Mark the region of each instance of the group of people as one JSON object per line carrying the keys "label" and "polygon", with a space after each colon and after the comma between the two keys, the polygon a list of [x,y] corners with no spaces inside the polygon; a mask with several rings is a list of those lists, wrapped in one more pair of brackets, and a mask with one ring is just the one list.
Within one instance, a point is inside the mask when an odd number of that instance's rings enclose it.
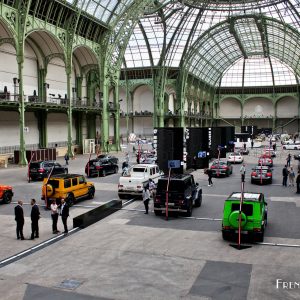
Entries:
{"label": "group of people", "polygon": [[[69,216],[69,208],[64,199],[61,199],[61,205],[59,206],[57,205],[56,200],[53,200],[50,207],[51,209],[52,227],[53,235],[60,232],[57,227],[58,220],[58,216],[61,215],[62,221],[64,228],[64,234],[68,234],[67,220]],[[35,199],[31,199],[31,207],[32,205],[31,212],[31,240],[34,240],[35,238],[39,238],[39,227],[40,211]],[[23,207],[23,201],[20,199],[14,209],[15,212],[16,230],[17,239],[24,240],[23,228],[25,221]]]}
{"label": "group of people", "polygon": [[286,164],[282,170],[282,174],[283,178],[282,184],[283,186],[287,186],[287,182],[289,181],[289,182],[288,186],[292,186],[292,188],[295,184],[295,177],[296,177],[296,193],[300,193],[300,170],[298,170],[297,178],[296,176],[293,167]]}

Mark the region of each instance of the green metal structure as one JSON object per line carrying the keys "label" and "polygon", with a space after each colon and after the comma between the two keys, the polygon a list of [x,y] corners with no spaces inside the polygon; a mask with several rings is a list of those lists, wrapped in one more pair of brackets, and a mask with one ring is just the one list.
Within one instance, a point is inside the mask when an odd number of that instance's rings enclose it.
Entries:
{"label": "green metal structure", "polygon": [[[14,110],[19,112],[20,148],[20,165],[26,165],[24,132],[25,122],[25,111],[33,111],[38,119],[40,146],[47,147],[47,113],[57,111],[65,113],[68,119],[68,154],[73,155],[72,145],[74,138],[82,145],[82,126],[83,114],[88,114],[88,136],[95,139],[97,115],[101,117],[101,141],[103,149],[110,142],[109,123],[113,118],[114,128],[112,150],[120,150],[120,87],[125,88],[127,108],[126,116],[127,138],[129,133],[129,106],[132,102],[135,89],[143,84],[152,88],[154,101],[153,126],[169,126],[170,122],[175,126],[210,126],[218,123],[221,119],[219,112],[220,103],[229,98],[235,98],[241,106],[240,125],[246,124],[242,106],[250,99],[256,97],[270,99],[274,107],[275,114],[271,119],[273,129],[278,127],[276,109],[278,101],[287,96],[292,97],[298,101],[298,111],[294,118],[299,122],[300,106],[298,85],[300,72],[300,13],[298,0],[237,0],[233,1],[187,0],[122,0],[100,1],[56,0],[52,1],[32,0],[0,0],[0,25],[5,29],[0,37],[0,45],[8,43],[15,48],[18,67],[18,92],[14,96],[14,101],[0,101],[0,110]],[[52,58],[59,58],[64,62],[67,81],[65,102],[59,106],[47,100],[47,67]],[[38,60],[38,95],[30,102],[24,102],[24,84],[23,79],[24,57],[24,49],[26,42],[34,49]],[[269,69],[268,81],[263,70],[258,75],[265,79],[252,78],[253,69],[249,67],[251,60],[263,61],[264,67]],[[170,112],[168,108],[168,98],[171,92],[175,96],[174,111]],[[87,78],[87,100],[82,99],[83,75]],[[228,79],[237,65],[240,69],[239,76],[232,76],[230,85]],[[76,73],[75,88],[71,83],[72,71]],[[75,119],[76,137],[72,137],[72,123]],[[113,98],[112,104],[108,101],[111,94]],[[262,88],[259,81],[263,82],[266,89]],[[95,103],[96,95],[101,102]],[[41,39],[50,43],[41,43]],[[282,85],[282,73],[285,79]]]}

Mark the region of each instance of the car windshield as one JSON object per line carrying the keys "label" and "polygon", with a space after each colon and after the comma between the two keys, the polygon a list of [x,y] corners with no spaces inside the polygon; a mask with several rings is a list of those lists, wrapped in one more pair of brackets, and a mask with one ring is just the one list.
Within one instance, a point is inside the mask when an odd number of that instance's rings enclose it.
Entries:
{"label": "car windshield", "polygon": [[36,162],[32,162],[31,164],[30,162],[30,168],[39,168],[40,167],[40,163]]}
{"label": "car windshield", "polygon": [[[242,207],[242,212],[247,216],[252,216],[253,214],[253,205],[251,204],[243,204]],[[232,203],[232,207],[231,210],[234,211],[239,211],[240,207],[240,204],[238,203]]]}
{"label": "car windshield", "polygon": [[223,161],[219,161],[218,163],[218,161],[214,161],[213,164],[214,165],[227,165],[227,163]]}
{"label": "car windshield", "polygon": [[139,168],[141,167],[138,168],[136,167],[132,169],[132,172],[144,173],[146,170],[146,168]]}

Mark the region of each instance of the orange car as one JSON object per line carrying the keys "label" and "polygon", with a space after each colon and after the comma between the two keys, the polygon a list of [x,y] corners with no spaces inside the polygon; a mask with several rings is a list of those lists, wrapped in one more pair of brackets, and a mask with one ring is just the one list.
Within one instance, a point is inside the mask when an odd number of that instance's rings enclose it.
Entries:
{"label": "orange car", "polygon": [[7,185],[0,185],[0,201],[7,204],[11,202],[13,194],[12,187]]}

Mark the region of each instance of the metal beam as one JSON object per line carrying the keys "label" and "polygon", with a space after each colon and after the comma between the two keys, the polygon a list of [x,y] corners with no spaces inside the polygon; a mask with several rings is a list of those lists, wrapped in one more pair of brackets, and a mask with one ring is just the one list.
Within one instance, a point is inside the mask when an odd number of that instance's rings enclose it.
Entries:
{"label": "metal beam", "polygon": [[257,18],[254,18],[255,22],[261,37],[261,40],[263,49],[264,57],[267,58],[269,57],[269,49],[267,37],[267,30],[265,22],[265,19],[259,18],[255,17]]}
{"label": "metal beam", "polygon": [[230,18],[229,21],[229,30],[230,34],[232,34],[237,43],[238,46],[240,50],[243,55],[244,59],[247,59],[248,57],[247,53],[238,34],[234,26],[235,24],[235,20],[234,18]]}

